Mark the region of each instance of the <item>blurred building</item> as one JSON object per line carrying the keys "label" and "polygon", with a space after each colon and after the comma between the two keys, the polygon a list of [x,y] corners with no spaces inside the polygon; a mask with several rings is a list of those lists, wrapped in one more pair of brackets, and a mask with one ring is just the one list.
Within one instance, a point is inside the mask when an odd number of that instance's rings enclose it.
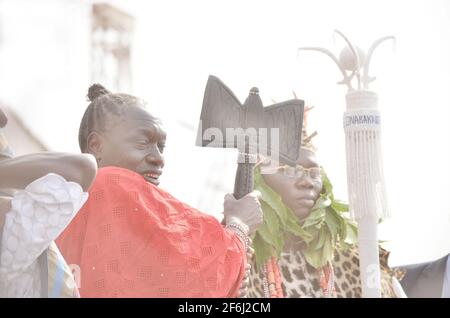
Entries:
{"label": "blurred building", "polygon": [[16,156],[34,152],[44,151],[48,150],[46,146],[24,125],[20,117],[10,108],[4,105],[0,105],[0,106],[6,114],[8,118],[8,124],[3,130],[4,135],[7,139],[11,149]]}
{"label": "blurred building", "polygon": [[132,88],[131,61],[131,44],[134,26],[134,18],[122,11],[107,3],[98,3],[92,5],[91,18],[91,47],[90,70],[92,82],[99,82],[110,88],[114,91],[125,92],[130,92]]}
{"label": "blurred building", "polygon": [[87,105],[86,96],[88,86],[94,82],[101,82],[113,91],[132,91],[132,86],[130,61],[131,57],[134,18],[106,1],[100,2],[81,0],[0,0],[0,102],[8,107],[11,118],[9,126],[5,130],[16,153],[25,153],[45,149],[56,149],[62,151],[78,151],[77,136],[79,122]]}
{"label": "blurred building", "polygon": [[[78,152],[78,135],[79,123],[88,104],[86,97],[88,87],[97,81],[112,91],[132,93],[140,80],[141,93],[148,93],[151,105],[156,92],[168,90],[167,97],[172,93],[172,87],[159,83],[149,83],[147,76],[139,77],[133,74],[132,67],[152,70],[148,63],[148,48],[142,45],[150,43],[147,24],[141,24],[140,37],[135,38],[137,21],[133,15],[138,14],[142,22],[148,21],[151,10],[143,12],[127,2],[82,0],[0,0],[0,105],[5,105],[10,121],[4,132],[15,155],[47,150]],[[154,113],[163,118],[170,140],[165,154],[167,166],[162,179],[162,187],[168,190],[176,197],[201,210],[219,217],[225,193],[233,190],[236,153],[221,154],[225,151],[204,150],[194,146],[197,123],[186,119],[187,108],[175,111],[160,106]],[[136,44],[140,44],[140,55],[132,52]],[[183,95],[182,86],[177,88],[179,94]],[[155,32],[154,36],[166,36],[160,32]],[[164,112],[169,112],[169,119],[164,118]],[[202,95],[201,88],[194,91]],[[194,92],[188,91],[189,97]]]}

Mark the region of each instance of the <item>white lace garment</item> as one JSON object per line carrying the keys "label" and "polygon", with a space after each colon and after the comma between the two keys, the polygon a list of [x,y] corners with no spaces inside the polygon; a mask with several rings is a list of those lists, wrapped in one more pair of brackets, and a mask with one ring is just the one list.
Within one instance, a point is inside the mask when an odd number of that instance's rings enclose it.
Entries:
{"label": "white lace garment", "polygon": [[42,297],[39,257],[62,232],[70,222],[88,198],[88,194],[84,192],[78,183],[68,182],[60,175],[51,173],[32,182],[23,190],[17,191],[11,199],[11,209],[6,215],[1,244],[0,273],[0,297]]}

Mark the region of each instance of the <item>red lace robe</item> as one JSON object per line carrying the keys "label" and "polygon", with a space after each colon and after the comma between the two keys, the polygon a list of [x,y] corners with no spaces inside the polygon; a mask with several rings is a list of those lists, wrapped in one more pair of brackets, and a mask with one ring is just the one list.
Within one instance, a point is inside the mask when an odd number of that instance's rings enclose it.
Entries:
{"label": "red lace robe", "polygon": [[223,228],[214,217],[204,214],[182,203],[163,190],[145,181],[142,176],[125,169],[113,167],[100,168],[95,181],[89,193],[89,199],[73,220],[57,240],[57,244],[68,264],[79,267],[79,277],[74,278],[80,283],[79,290],[82,297],[236,297],[244,273],[245,263],[245,252],[242,244],[233,233]]}

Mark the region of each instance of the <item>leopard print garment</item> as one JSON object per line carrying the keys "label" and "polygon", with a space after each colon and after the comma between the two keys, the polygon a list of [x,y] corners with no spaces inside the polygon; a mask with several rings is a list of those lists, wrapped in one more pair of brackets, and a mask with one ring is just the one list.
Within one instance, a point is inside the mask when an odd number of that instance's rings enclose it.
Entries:
{"label": "leopard print garment", "polygon": [[[295,298],[321,298],[325,297],[322,290],[319,285],[319,272],[307,263],[300,248],[294,248],[289,252],[282,253],[280,260],[278,262],[282,279],[282,284],[284,297]],[[335,276],[335,290],[334,297],[341,298],[358,298],[362,297],[360,278],[359,261],[357,246],[345,251],[336,250],[334,256],[333,265]],[[381,248],[380,249],[381,280],[382,298],[395,298],[396,296],[391,283],[393,276],[401,279],[402,272],[393,272],[387,265],[388,252]],[[262,271],[257,273],[255,264],[253,264],[250,278],[249,297],[256,298],[260,298],[264,297],[263,290],[263,276]]]}

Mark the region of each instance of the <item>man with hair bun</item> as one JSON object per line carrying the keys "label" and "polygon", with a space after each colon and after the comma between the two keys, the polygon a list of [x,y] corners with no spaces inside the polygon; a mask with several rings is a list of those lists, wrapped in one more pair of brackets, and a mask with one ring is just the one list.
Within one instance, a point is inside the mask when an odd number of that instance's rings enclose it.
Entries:
{"label": "man with hair bun", "polygon": [[127,94],[113,94],[100,85],[96,84],[90,87],[88,92],[89,104],[80,124],[79,141],[81,152],[94,155],[100,168],[86,204],[57,241],[60,250],[70,264],[75,264],[81,268],[81,279],[79,290],[82,297],[229,297],[242,296],[241,283],[247,272],[246,253],[250,251],[250,236],[262,221],[262,214],[256,193],[252,193],[237,201],[231,194],[226,196],[224,206],[225,228],[213,217],[202,213],[178,200],[158,187],[164,164],[163,153],[167,136],[161,121],[145,110],[146,103],[137,97]]}

